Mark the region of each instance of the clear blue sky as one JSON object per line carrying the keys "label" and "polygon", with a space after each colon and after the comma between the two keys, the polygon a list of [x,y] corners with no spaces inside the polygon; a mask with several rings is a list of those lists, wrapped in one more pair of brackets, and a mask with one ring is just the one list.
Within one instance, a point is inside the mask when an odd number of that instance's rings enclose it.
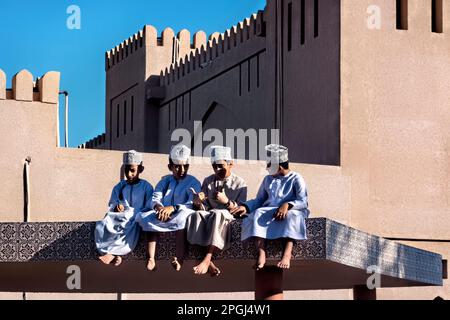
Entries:
{"label": "clear blue sky", "polygon": [[[22,69],[28,69],[35,78],[49,71],[61,71],[61,90],[70,91],[69,134],[69,146],[76,146],[104,132],[105,79],[104,64],[104,52],[114,47],[147,24],[155,26],[160,33],[165,27],[171,27],[176,33],[185,27],[193,33],[198,30],[203,30],[208,34],[217,31],[222,32],[265,6],[266,0],[115,0],[76,0],[8,1],[0,0],[0,67],[7,75],[7,86],[11,88],[11,77]],[[81,10],[81,30],[68,30],[66,23],[68,16],[66,9],[71,5],[77,5]],[[61,138],[63,135],[63,121],[61,121]],[[62,96],[59,110],[63,109]],[[59,119],[64,120],[62,111]]]}

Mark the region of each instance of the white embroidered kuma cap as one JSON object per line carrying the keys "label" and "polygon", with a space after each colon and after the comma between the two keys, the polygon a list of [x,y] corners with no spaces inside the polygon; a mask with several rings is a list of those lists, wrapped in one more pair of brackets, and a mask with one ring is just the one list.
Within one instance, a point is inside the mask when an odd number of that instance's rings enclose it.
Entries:
{"label": "white embroidered kuma cap", "polygon": [[186,146],[182,144],[172,146],[169,157],[175,165],[176,164],[188,164],[190,159],[191,149]]}
{"label": "white embroidered kuma cap", "polygon": [[123,164],[126,165],[141,165],[142,163],[142,154],[134,150],[132,150],[125,152],[123,155]]}
{"label": "white embroidered kuma cap", "polygon": [[270,144],[265,147],[265,150],[269,153],[268,157],[267,162],[270,162],[272,164],[279,164],[290,161],[289,160],[288,155],[288,148],[284,146],[276,144]]}
{"label": "white embroidered kuma cap", "polygon": [[231,153],[231,149],[230,147],[218,146],[211,146],[211,153],[210,157],[211,159],[211,163],[214,164],[214,163],[218,164],[222,163],[226,161],[232,161]]}

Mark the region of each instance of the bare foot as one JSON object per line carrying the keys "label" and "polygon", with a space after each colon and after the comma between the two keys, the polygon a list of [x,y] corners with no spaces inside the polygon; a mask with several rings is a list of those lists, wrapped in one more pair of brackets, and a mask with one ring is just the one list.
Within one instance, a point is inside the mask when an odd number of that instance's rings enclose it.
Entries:
{"label": "bare foot", "polygon": [[211,260],[208,270],[209,274],[213,277],[216,277],[220,275],[221,271]]}
{"label": "bare foot", "polygon": [[99,260],[103,262],[105,264],[110,264],[115,258],[115,256],[111,254],[105,254],[107,255],[99,256]]}
{"label": "bare foot", "polygon": [[151,271],[155,270],[156,267],[156,263],[154,258],[150,258],[148,259],[147,268],[150,272]]}
{"label": "bare foot", "polygon": [[210,263],[209,261],[205,261],[203,260],[202,262],[193,268],[195,274],[199,274],[199,275],[207,273],[210,265]]}
{"label": "bare foot", "polygon": [[261,250],[259,254],[258,259],[254,266],[254,268],[257,272],[258,271],[264,268],[266,262],[266,258],[265,251],[263,251]]}
{"label": "bare foot", "polygon": [[120,265],[122,262],[122,257],[120,256],[116,256],[114,262],[114,266],[116,266],[116,267]]}
{"label": "bare foot", "polygon": [[290,264],[291,256],[289,255],[283,255],[282,259],[278,262],[277,267],[281,268],[282,269],[288,269],[290,268]]}
{"label": "bare foot", "polygon": [[175,257],[174,257],[171,263],[172,267],[177,271],[180,271],[181,269],[181,265],[177,258]]}

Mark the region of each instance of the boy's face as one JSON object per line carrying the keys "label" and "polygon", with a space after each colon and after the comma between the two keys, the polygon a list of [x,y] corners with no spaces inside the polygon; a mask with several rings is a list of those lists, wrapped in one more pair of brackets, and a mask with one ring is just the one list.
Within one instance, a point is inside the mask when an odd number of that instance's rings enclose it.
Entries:
{"label": "boy's face", "polygon": [[128,183],[134,182],[139,178],[139,174],[143,171],[143,166],[137,165],[125,165],[124,170],[125,175]]}
{"label": "boy's face", "polygon": [[276,176],[280,173],[281,169],[281,168],[278,164],[274,163],[273,164],[269,162],[266,165],[266,170],[268,171],[269,175]]}
{"label": "boy's face", "polygon": [[189,164],[184,162],[182,162],[179,164],[170,163],[168,166],[169,170],[172,171],[173,176],[178,180],[184,179],[187,175],[189,168]]}
{"label": "boy's face", "polygon": [[214,163],[212,166],[215,174],[217,178],[222,180],[230,176],[231,172],[231,169],[233,165],[233,163],[228,163],[225,161],[221,161],[218,163]]}

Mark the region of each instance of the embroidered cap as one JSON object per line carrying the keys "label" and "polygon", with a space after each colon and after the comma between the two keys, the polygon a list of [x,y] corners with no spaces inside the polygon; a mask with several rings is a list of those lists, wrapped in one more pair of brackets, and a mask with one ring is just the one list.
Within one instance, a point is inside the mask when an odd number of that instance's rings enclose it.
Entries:
{"label": "embroidered cap", "polygon": [[211,146],[211,153],[210,157],[211,159],[211,163],[218,163],[224,161],[230,161],[232,160],[231,153],[231,149],[230,147],[218,146]]}
{"label": "embroidered cap", "polygon": [[191,149],[186,146],[182,144],[172,146],[170,153],[170,158],[174,164],[188,164],[190,159]]}
{"label": "embroidered cap", "polygon": [[125,152],[123,155],[123,164],[126,165],[141,165],[142,163],[142,154],[134,150],[132,150]]}
{"label": "embroidered cap", "polygon": [[270,144],[265,147],[265,150],[269,153],[268,157],[267,162],[279,164],[282,163],[287,162],[289,161],[288,156],[288,148],[284,146],[276,144]]}

